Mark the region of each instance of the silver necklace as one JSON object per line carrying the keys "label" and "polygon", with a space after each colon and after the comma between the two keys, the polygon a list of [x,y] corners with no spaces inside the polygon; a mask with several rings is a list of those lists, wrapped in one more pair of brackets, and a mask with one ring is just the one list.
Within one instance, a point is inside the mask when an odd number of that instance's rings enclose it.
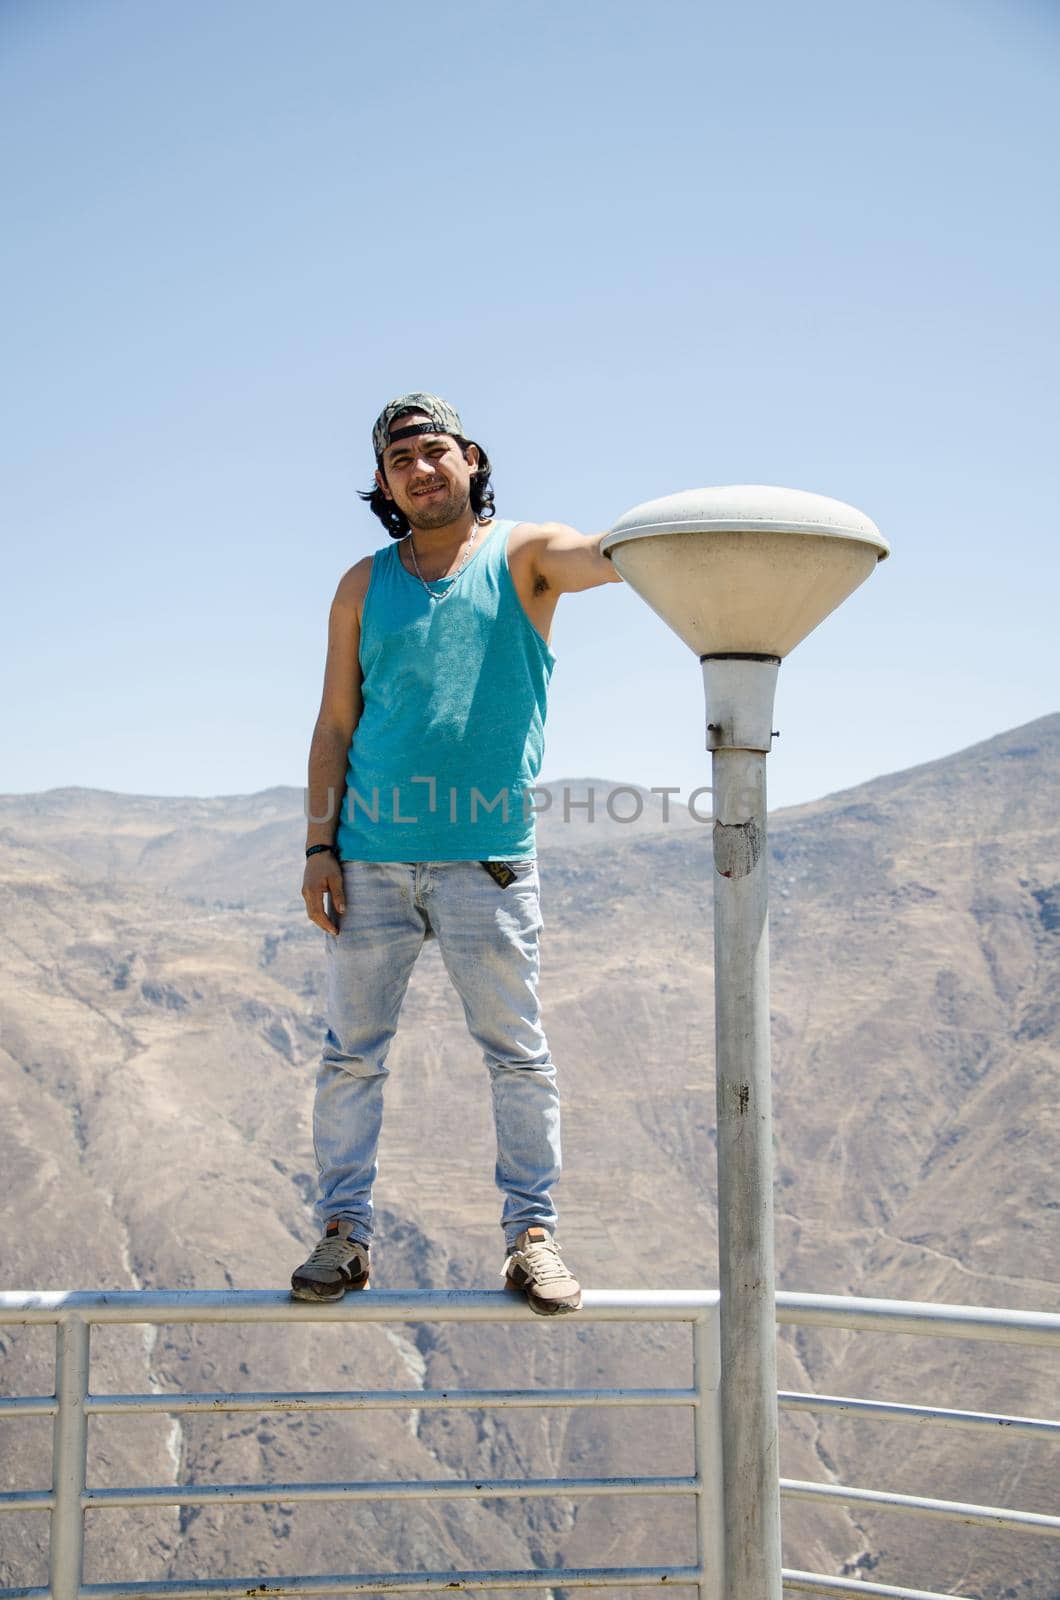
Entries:
{"label": "silver necklace", "polygon": [[412,534],[410,529],[408,540],[415,574],[431,599],[440,602],[451,594],[455,585],[455,580],[468,560],[477,535],[479,525],[476,519],[463,556],[455,572],[449,576],[454,580],[446,591],[435,592],[423,577],[419,567]]}

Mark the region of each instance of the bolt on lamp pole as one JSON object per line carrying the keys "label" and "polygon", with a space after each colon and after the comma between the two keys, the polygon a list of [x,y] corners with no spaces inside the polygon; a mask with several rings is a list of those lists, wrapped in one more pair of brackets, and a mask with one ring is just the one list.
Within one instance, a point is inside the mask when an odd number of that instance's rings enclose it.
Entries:
{"label": "bolt on lamp pole", "polygon": [[780,660],[867,577],[889,549],[873,523],[854,508],[819,495],[768,486],[729,486],[688,491],[632,508],[601,542],[622,576],[696,653],[702,663],[707,713],[707,747],[712,751],[715,1029],[725,1600],[782,1600],[775,1306],[765,761],[771,745],[774,696]]}

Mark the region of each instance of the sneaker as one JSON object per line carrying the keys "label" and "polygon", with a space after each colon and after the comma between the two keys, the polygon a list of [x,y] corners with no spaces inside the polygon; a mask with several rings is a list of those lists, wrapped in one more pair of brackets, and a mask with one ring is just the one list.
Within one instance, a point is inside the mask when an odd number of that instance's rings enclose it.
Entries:
{"label": "sneaker", "polygon": [[291,1291],[294,1298],[315,1301],[329,1301],[341,1299],[348,1290],[359,1290],[367,1287],[369,1276],[369,1246],[349,1236],[353,1224],[347,1219],[335,1219],[327,1223],[324,1234],[306,1261],[292,1274]]}
{"label": "sneaker", "polygon": [[524,1293],[532,1310],[540,1315],[553,1315],[577,1311],[581,1304],[581,1288],[562,1261],[558,1246],[550,1232],[543,1226],[530,1227],[518,1236],[502,1270],[508,1288]]}

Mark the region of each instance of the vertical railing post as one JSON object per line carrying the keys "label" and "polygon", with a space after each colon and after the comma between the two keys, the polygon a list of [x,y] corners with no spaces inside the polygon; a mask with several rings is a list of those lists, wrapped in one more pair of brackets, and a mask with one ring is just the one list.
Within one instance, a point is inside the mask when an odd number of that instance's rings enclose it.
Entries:
{"label": "vertical railing post", "polygon": [[82,1499],[85,1486],[87,1435],[85,1404],[88,1388],[90,1353],[90,1325],[77,1317],[57,1323],[55,1392],[57,1402],[53,1449],[53,1482],[54,1504],[51,1517],[49,1569],[51,1600],[76,1600],[82,1584],[84,1517]]}
{"label": "vertical railing post", "polygon": [[695,1467],[697,1482],[697,1531],[698,1563],[703,1574],[698,1587],[699,1600],[724,1600],[724,1523],[719,1308],[715,1304],[693,1322],[693,1383],[697,1396],[694,1419]]}

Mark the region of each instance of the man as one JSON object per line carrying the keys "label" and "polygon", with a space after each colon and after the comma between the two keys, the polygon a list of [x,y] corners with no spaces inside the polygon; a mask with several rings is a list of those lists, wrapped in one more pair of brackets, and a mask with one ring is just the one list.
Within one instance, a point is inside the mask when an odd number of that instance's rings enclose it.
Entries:
{"label": "man", "polygon": [[554,661],[548,640],[559,595],[621,580],[595,538],[556,523],[514,523],[494,519],[489,459],[465,434],[457,412],[437,396],[412,392],[387,404],[374,426],[375,487],[365,496],[395,542],[354,565],[341,580],[331,608],[324,689],[309,758],[309,822],[303,894],[309,918],[327,933],[327,1032],[317,1079],[314,1124],[323,1237],[291,1280],[295,1298],[330,1301],[367,1285],[385,1065],[413,965],[424,942],[434,937],[490,1073],[508,1286],[523,1291],[534,1311],[548,1316],[578,1310],[581,1290],[558,1253],[551,1191],[560,1175],[560,1119],[554,1067],[540,1020],[538,994],[540,913],[532,796],[542,757],[547,688]]}

